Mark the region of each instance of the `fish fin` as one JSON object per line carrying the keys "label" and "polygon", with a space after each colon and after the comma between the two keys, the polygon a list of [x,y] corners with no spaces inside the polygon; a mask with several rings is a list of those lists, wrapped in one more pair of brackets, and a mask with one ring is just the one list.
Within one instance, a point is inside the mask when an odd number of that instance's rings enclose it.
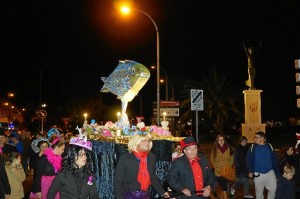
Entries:
{"label": "fish fin", "polygon": [[107,77],[101,77],[101,80],[104,82],[106,82]]}
{"label": "fish fin", "polygon": [[100,92],[106,92],[104,93],[109,92],[109,90],[105,85],[106,79],[108,78],[104,77],[101,77],[101,79],[104,83],[103,87],[101,88]]}
{"label": "fish fin", "polygon": [[109,90],[105,85],[101,88],[100,92],[105,92],[105,93],[109,92]]}

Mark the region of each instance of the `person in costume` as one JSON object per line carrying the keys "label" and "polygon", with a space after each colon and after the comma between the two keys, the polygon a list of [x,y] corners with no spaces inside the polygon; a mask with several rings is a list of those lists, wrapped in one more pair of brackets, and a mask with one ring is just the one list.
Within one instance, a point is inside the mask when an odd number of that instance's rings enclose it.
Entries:
{"label": "person in costume", "polygon": [[63,169],[55,177],[51,185],[47,195],[47,199],[54,199],[56,194],[60,192],[60,199],[68,199],[73,198],[84,199],[88,198],[93,199],[99,199],[99,194],[96,185],[96,180],[94,174],[93,165],[91,155],[92,147],[92,143],[89,141],[87,141],[86,135],[80,134],[78,135],[80,136],[71,138],[69,143],[69,147],[65,157],[63,161]]}
{"label": "person in costume", "polygon": [[150,133],[142,134],[136,134],[132,136],[128,143],[128,147],[129,153],[126,153],[121,156],[116,168],[114,186],[117,199],[150,199],[150,190],[152,186],[158,194],[166,198],[170,197],[168,192],[165,191],[160,182],[156,174],[156,169],[155,165],[156,161],[156,157],[153,153],[149,152],[152,147],[152,139]]}
{"label": "person in costume", "polygon": [[172,162],[171,167],[167,175],[166,180],[170,188],[174,191],[179,193],[183,193],[183,195],[179,195],[175,198],[187,198],[196,199],[200,198],[209,197],[213,186],[215,182],[215,177],[209,163],[208,159],[202,154],[198,153],[198,146],[195,140],[192,136],[189,136],[182,140],[181,140],[180,144],[184,154],[186,154],[182,156],[177,158]]}
{"label": "person in costume", "polygon": [[31,162],[30,163],[32,168],[34,172],[33,174],[34,174],[37,167],[37,164],[39,159],[44,153],[44,151],[50,147],[50,143],[48,139],[46,138],[38,138],[40,139],[36,139],[31,143],[31,147],[34,153],[32,156]]}
{"label": "person in costume", "polygon": [[[58,171],[62,170],[62,158],[61,156],[64,151],[65,147],[65,143],[60,141],[59,142],[60,138],[56,136],[52,136],[51,145],[51,147],[45,150],[43,155],[39,158],[37,165],[33,182],[32,192],[36,194],[38,199],[47,199],[47,196],[48,190],[52,182]],[[59,199],[59,194],[57,194],[55,199]]]}
{"label": "person in costume", "polygon": [[26,179],[26,175],[21,163],[21,155],[17,152],[13,152],[11,153],[6,155],[6,163],[5,167],[7,175],[11,189],[10,199],[20,199],[24,198],[24,193],[23,184],[22,184],[25,180]]}
{"label": "person in costume", "polygon": [[[33,170],[33,179],[37,178],[36,177],[36,174],[37,164],[39,160],[44,153],[45,150],[49,148],[50,144],[50,143],[47,138],[37,138],[39,139],[35,139],[31,144],[31,148],[33,152],[33,153],[30,160],[31,169]],[[30,194],[30,198],[37,198],[36,193],[32,192]]]}

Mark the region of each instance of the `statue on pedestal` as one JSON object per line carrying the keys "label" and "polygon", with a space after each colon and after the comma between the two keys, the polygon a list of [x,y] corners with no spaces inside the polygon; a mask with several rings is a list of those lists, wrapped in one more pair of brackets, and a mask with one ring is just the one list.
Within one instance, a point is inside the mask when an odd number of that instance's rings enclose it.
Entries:
{"label": "statue on pedestal", "polygon": [[255,86],[254,85],[256,72],[255,63],[255,58],[259,52],[261,48],[262,44],[262,42],[260,42],[257,49],[253,49],[255,48],[252,46],[246,46],[245,42],[244,44],[243,42],[244,49],[246,53],[248,60],[248,81],[247,79],[246,84],[249,88],[249,90],[255,90]]}

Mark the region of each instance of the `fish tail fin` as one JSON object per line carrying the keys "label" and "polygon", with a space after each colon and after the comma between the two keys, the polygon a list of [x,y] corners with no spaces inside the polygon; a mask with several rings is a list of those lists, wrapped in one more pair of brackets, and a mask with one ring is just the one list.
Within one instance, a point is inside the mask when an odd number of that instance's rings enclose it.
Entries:
{"label": "fish tail fin", "polygon": [[105,92],[105,93],[109,92],[109,90],[105,85],[101,88],[100,92]]}
{"label": "fish tail fin", "polygon": [[109,92],[109,89],[105,86],[106,78],[107,77],[101,77],[101,79],[104,83],[103,87],[101,88],[100,92]]}
{"label": "fish tail fin", "polygon": [[105,83],[107,78],[105,77],[101,77],[101,80]]}

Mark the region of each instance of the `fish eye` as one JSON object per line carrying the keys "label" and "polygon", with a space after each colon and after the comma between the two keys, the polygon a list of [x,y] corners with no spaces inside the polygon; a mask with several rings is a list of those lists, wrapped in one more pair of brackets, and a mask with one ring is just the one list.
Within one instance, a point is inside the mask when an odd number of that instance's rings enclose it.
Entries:
{"label": "fish eye", "polygon": [[132,74],[135,74],[135,69],[132,69]]}

